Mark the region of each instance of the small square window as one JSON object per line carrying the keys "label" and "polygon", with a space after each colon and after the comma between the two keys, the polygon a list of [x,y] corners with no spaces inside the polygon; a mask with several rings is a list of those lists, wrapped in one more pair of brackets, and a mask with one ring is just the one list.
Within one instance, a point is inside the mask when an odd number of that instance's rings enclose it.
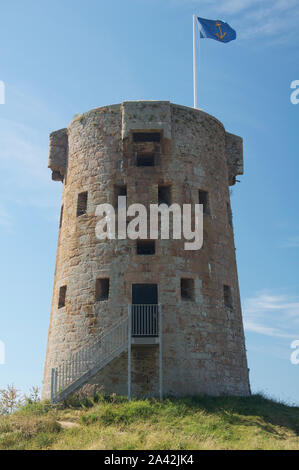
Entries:
{"label": "small square window", "polygon": [[161,204],[171,205],[171,186],[169,185],[159,185],[158,188],[158,202],[159,206]]}
{"label": "small square window", "polygon": [[78,194],[77,207],[77,217],[82,215],[86,213],[87,209],[88,192],[83,192]]}
{"label": "small square window", "polygon": [[137,240],[137,255],[154,255],[155,253],[155,241],[151,240]]}
{"label": "small square window", "polygon": [[182,278],[181,281],[181,296],[182,300],[194,300],[194,279],[190,279]]}
{"label": "small square window", "polygon": [[156,159],[156,155],[159,155],[161,150],[161,132],[141,132],[135,132],[132,134],[133,144],[133,150],[136,156],[135,163],[137,167],[146,167],[155,166],[157,163]]}
{"label": "small square window", "polygon": [[233,308],[233,304],[232,297],[231,287],[227,285],[224,285],[223,288],[224,303],[226,307],[231,308]]}
{"label": "small square window", "polygon": [[210,212],[209,205],[209,201],[208,192],[203,190],[199,190],[199,204],[202,204],[203,206],[203,213],[205,214],[209,214]]}
{"label": "small square window", "polygon": [[136,162],[136,166],[139,167],[144,166],[148,167],[151,166],[155,166],[155,156],[154,154],[144,155],[138,155],[137,153]]}
{"label": "small square window", "polygon": [[159,132],[134,132],[133,135],[133,142],[137,143],[152,142],[158,142],[158,144],[161,140],[161,133]]}
{"label": "small square window", "polygon": [[109,292],[110,282],[109,278],[101,278],[96,280],[96,299],[97,301],[101,301],[108,300],[109,296]]}
{"label": "small square window", "polygon": [[117,211],[118,207],[118,197],[123,196],[127,197],[127,186],[125,185],[115,185],[114,188],[114,207]]}
{"label": "small square window", "polygon": [[58,308],[60,308],[65,307],[65,303],[66,297],[67,286],[61,286],[59,290],[59,295]]}

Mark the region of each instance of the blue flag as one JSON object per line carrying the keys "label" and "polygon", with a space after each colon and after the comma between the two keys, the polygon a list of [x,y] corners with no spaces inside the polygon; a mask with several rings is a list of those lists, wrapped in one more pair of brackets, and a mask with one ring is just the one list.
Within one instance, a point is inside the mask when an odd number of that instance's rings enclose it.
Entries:
{"label": "blue flag", "polygon": [[226,43],[236,39],[236,31],[228,25],[229,24],[219,20],[210,20],[198,17],[197,18],[200,25],[200,38],[207,38],[214,39],[221,42]]}

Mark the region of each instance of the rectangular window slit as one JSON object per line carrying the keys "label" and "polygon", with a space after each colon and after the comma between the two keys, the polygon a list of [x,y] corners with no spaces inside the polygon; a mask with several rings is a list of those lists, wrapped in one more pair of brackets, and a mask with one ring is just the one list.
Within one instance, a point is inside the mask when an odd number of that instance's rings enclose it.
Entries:
{"label": "rectangular window slit", "polygon": [[118,197],[123,196],[127,197],[127,186],[125,185],[115,185],[114,188],[114,208],[117,209],[118,207]]}
{"label": "rectangular window slit", "polygon": [[137,240],[137,255],[154,255],[155,253],[155,241],[151,240]]}
{"label": "rectangular window slit", "polygon": [[226,307],[231,308],[233,307],[232,296],[231,287],[227,285],[223,285],[223,289],[224,303]]}
{"label": "rectangular window slit", "polygon": [[171,186],[169,185],[159,185],[158,188],[158,202],[159,206],[161,204],[171,205]]}
{"label": "rectangular window slit", "polygon": [[109,278],[101,278],[96,280],[96,299],[97,301],[101,301],[108,300],[109,296],[109,292],[110,282]]}
{"label": "rectangular window slit", "polygon": [[146,155],[141,155],[137,154],[136,161],[136,166],[140,167],[142,166],[147,167],[151,166],[155,166],[155,156],[154,154]]}
{"label": "rectangular window slit", "polygon": [[194,279],[181,278],[181,296],[182,300],[194,300]]}
{"label": "rectangular window slit", "polygon": [[203,206],[203,212],[204,214],[208,214],[210,213],[209,204],[209,199],[208,192],[203,190],[199,190],[199,204],[202,204]]}
{"label": "rectangular window slit", "polygon": [[66,295],[67,287],[68,286],[61,286],[59,290],[59,295],[58,308],[61,308],[65,306]]}
{"label": "rectangular window slit", "polygon": [[82,215],[86,213],[87,209],[88,192],[83,192],[78,194],[77,207],[77,217]]}
{"label": "rectangular window slit", "polygon": [[158,144],[161,140],[161,133],[159,132],[137,132],[133,133],[133,142],[137,143],[142,142],[158,142]]}

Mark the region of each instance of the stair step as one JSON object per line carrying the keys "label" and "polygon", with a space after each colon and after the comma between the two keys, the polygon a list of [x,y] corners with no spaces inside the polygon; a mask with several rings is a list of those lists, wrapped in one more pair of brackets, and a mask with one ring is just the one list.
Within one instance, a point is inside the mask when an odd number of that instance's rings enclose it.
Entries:
{"label": "stair step", "polygon": [[123,351],[127,349],[128,343],[128,316],[119,321],[99,338],[95,343],[88,347],[84,348],[73,354],[69,360],[65,361],[57,367],[52,369],[51,386],[51,402],[59,402],[77,390],[115,358],[119,356]]}

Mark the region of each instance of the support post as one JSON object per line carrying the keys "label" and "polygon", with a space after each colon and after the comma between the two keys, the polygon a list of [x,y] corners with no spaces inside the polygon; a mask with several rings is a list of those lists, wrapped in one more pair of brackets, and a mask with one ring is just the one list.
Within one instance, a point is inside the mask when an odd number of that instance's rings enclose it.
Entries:
{"label": "support post", "polygon": [[132,400],[131,399],[131,345],[132,325],[132,312],[131,305],[129,305],[128,308],[128,401]]}
{"label": "support post", "polygon": [[53,403],[54,399],[54,380],[55,370],[53,367],[51,370],[51,403]]}
{"label": "support post", "polygon": [[163,343],[163,332],[162,315],[162,311],[160,303],[159,306],[159,355],[159,391],[160,401],[164,400],[163,399],[163,347],[162,349]]}
{"label": "support post", "polygon": [[54,401],[56,400],[58,392],[61,391],[58,388],[58,369],[56,368],[54,372]]}
{"label": "support post", "polygon": [[197,16],[193,15],[193,84],[194,104],[194,108],[196,109],[198,108],[197,97],[197,77],[196,58],[196,17]]}

